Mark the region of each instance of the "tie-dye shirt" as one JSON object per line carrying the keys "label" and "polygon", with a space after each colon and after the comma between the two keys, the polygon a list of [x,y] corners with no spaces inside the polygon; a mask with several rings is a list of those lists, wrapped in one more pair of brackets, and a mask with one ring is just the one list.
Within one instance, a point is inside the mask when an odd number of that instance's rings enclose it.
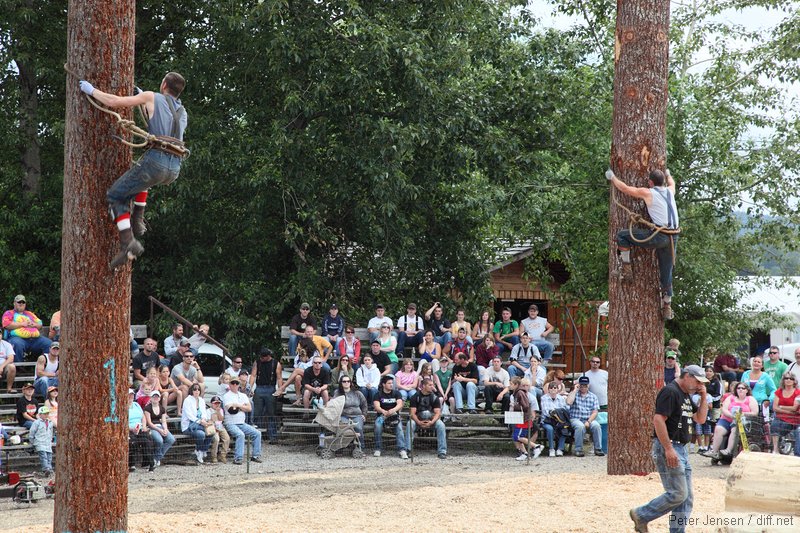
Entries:
{"label": "tie-dye shirt", "polygon": [[[4,330],[9,324],[14,323],[23,322],[25,318],[27,318],[36,323],[42,326],[42,321],[33,313],[27,310],[22,313],[18,313],[13,310],[8,310],[3,314],[2,323]],[[34,338],[39,337],[40,333],[39,329],[32,327],[24,327],[6,331],[8,336],[14,336],[22,338]]]}

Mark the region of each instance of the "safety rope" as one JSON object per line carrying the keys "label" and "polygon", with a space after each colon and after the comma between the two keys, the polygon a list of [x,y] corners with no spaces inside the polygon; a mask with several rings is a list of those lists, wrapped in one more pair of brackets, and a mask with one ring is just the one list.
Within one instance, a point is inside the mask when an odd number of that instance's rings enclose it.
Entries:
{"label": "safety rope", "polygon": [[[676,254],[674,236],[681,233],[681,228],[667,228],[663,226],[659,226],[648,220],[624,206],[616,199],[616,188],[612,183],[611,188],[611,197],[614,204],[619,208],[626,212],[629,218],[628,228],[631,240],[640,244],[647,243],[660,233],[669,236],[670,240],[673,264],[673,266],[676,262]],[[637,224],[645,226],[653,230],[651,234],[643,239],[638,239],[634,234],[633,228]]]}
{"label": "safety rope", "polygon": [[[187,158],[190,154],[190,150],[181,143],[171,142],[161,137],[154,135],[139,127],[134,121],[125,119],[118,113],[104,106],[92,96],[85,94],[86,98],[90,104],[99,110],[115,118],[119,127],[129,133],[132,138],[140,138],[144,140],[140,143],[129,141],[121,137],[115,135],[114,137],[124,144],[133,148],[155,148],[172,154],[182,158]],[[65,64],[64,69],[75,77],[81,79],[78,75]]]}

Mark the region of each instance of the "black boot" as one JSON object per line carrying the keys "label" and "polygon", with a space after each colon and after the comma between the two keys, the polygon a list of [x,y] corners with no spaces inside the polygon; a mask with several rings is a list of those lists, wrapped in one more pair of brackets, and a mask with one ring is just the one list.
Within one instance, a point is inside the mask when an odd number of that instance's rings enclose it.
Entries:
{"label": "black boot", "polygon": [[130,260],[134,260],[142,254],[144,249],[141,243],[133,237],[131,228],[120,231],[120,250],[114,257],[110,263],[110,268],[113,270],[125,264]]}
{"label": "black boot", "polygon": [[147,229],[147,225],[144,219],[144,214],[145,206],[135,205],[134,206],[131,218],[131,224],[134,236],[139,237],[143,236]]}

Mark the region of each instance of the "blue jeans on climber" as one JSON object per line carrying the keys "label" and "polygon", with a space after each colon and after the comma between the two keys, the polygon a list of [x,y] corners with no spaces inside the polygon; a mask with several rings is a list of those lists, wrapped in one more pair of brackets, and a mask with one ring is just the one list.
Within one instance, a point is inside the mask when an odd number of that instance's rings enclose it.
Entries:
{"label": "blue jeans on climber", "polygon": [[631,231],[627,229],[621,230],[617,233],[617,245],[621,248],[625,248],[629,249],[635,247],[651,249],[655,249],[658,261],[660,285],[664,295],[668,296],[672,296],[672,282],[674,262],[673,261],[673,245],[677,250],[678,235],[667,235],[660,233],[646,242],[636,242],[636,240],[641,241],[648,238],[653,234],[653,230],[636,228],[631,236]]}

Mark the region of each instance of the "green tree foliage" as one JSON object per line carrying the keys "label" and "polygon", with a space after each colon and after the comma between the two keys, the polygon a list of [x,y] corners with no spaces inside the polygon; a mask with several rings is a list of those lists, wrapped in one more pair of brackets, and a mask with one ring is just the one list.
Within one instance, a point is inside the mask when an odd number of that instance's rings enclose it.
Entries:
{"label": "green tree foliage", "polygon": [[[378,300],[395,316],[408,301],[464,303],[472,315],[489,299],[485,267],[507,243],[532,242],[538,251],[531,259],[530,279],[546,279],[546,261],[562,262],[571,276],[564,287],[570,300],[604,299],[606,294],[608,189],[602,177],[609,155],[614,5],[607,2],[562,0],[553,6],[587,22],[568,32],[542,29],[521,1],[399,2],[237,0],[170,3],[137,1],[136,78],[140,88],[156,89],[166,70],[181,71],[189,81],[183,97],[191,117],[186,139],[193,152],[176,183],[150,191],[145,255],[134,264],[133,317],[138,324],[149,317],[148,295],[152,294],[195,322],[206,322],[236,350],[247,351],[274,338],[302,301],[310,301],[321,314],[335,300],[349,317],[363,325]],[[764,4],[788,10],[789,1],[744,0],[689,4],[674,8],[668,163],[678,181],[683,225],[676,280],[678,321],[670,326],[687,346],[735,345],[745,324],[732,283],[738,272],[758,272],[765,255],[775,258],[796,247],[797,116],[773,83],[797,80],[797,15],[791,10],[774,35],[752,34],[713,18],[722,8]],[[42,180],[36,197],[26,197],[19,149],[0,152],[0,253],[5,260],[0,275],[0,295],[31,294],[41,315],[58,309],[65,30],[64,6],[5,0],[0,18],[0,51],[4,73],[0,85],[0,130],[10,146],[22,146],[19,62],[27,61],[36,68]],[[168,317],[155,323],[159,337],[168,334]],[[733,216],[749,209],[751,216],[769,211],[771,218]]]}

